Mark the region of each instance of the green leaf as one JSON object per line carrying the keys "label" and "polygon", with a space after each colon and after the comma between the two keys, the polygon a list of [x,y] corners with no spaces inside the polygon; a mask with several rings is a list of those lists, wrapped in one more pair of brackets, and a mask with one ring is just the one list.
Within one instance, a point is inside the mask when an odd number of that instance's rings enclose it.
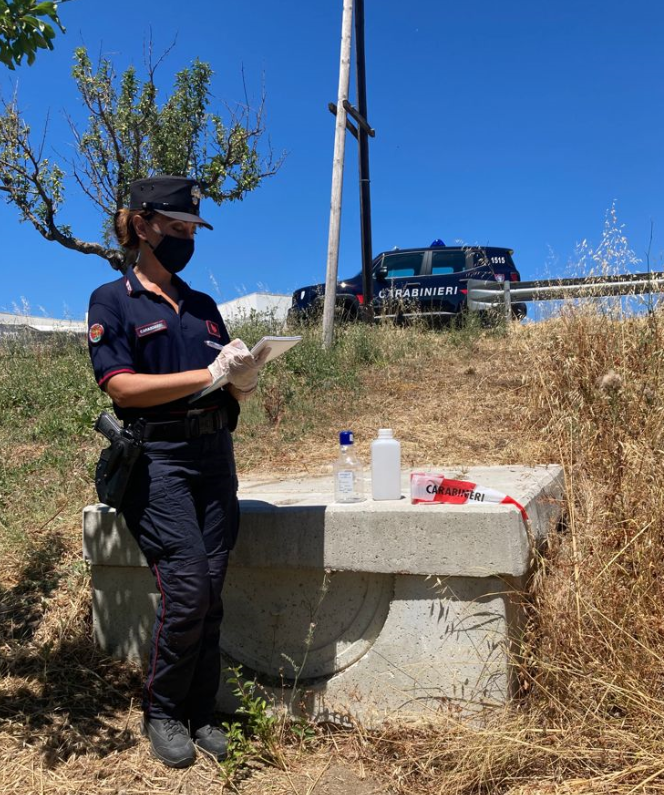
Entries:
{"label": "green leaf", "polygon": [[25,15],[22,19],[23,26],[28,26],[34,28],[41,29],[45,23],[33,16],[29,15]]}
{"label": "green leaf", "polygon": [[52,18],[57,16],[57,4],[54,2],[50,2],[42,2],[33,7],[33,13],[39,16],[43,15],[47,15]]}
{"label": "green leaf", "polygon": [[11,69],[21,64],[23,57],[27,57],[28,64],[34,63],[36,51],[40,49],[53,49],[52,41],[55,37],[55,30],[40,17],[46,17],[56,24],[61,31],[65,30],[58,16],[58,4],[54,2],[35,2],[35,0],[0,0],[0,42],[3,46],[0,61]]}

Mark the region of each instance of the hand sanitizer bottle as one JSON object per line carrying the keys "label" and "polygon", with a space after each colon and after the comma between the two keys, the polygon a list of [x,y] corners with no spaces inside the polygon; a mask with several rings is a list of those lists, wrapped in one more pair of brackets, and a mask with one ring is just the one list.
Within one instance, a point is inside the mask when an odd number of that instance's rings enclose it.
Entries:
{"label": "hand sanitizer bottle", "polygon": [[342,431],[339,435],[340,449],[339,456],[333,465],[335,502],[342,503],[351,503],[364,501],[363,467],[355,455],[353,444],[353,433],[349,431]]}
{"label": "hand sanitizer bottle", "polygon": [[371,442],[371,464],[372,496],[374,500],[397,500],[401,498],[401,474],[400,443],[394,438],[392,429],[379,429],[378,438]]}

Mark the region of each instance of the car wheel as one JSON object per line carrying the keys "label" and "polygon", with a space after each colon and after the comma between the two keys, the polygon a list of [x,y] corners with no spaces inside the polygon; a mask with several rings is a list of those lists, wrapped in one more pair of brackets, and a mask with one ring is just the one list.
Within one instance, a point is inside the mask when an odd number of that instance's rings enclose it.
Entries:
{"label": "car wheel", "polygon": [[523,319],[527,316],[527,309],[525,303],[514,303],[511,308],[512,312],[512,318],[517,321],[521,321]]}

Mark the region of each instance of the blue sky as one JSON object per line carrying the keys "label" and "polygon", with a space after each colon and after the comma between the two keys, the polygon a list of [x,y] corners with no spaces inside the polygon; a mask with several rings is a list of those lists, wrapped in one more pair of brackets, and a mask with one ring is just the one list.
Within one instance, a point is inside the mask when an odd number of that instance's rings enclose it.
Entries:
{"label": "blue sky", "polygon": [[[378,133],[370,148],[374,253],[393,248],[426,245],[436,238],[511,247],[523,278],[567,276],[579,241],[599,242],[606,213],[613,202],[632,248],[644,258],[653,225],[651,267],[661,269],[664,246],[664,47],[664,4],[643,0],[543,4],[514,0],[465,4],[425,0],[410,4],[393,0],[365,0],[369,120]],[[50,111],[48,142],[54,152],[65,153],[72,142],[63,111],[84,122],[70,74],[73,48],[85,43],[91,53],[112,56],[119,72],[132,62],[140,68],[150,28],[157,52],[178,38],[157,79],[165,92],[173,74],[199,56],[215,69],[214,92],[220,101],[242,101],[242,68],[252,100],[258,102],[263,84],[267,95],[267,126],[274,151],[288,153],[280,172],[242,202],[217,207],[208,201],[203,213],[216,227],[197,236],[197,253],[183,276],[221,302],[258,289],[284,293],[325,278],[334,124],[326,103],[336,101],[342,1],[248,0],[244,3],[204,0],[189,7],[173,0],[152,4],[74,0],[60,11],[68,33],[57,36],[55,52],[41,52],[34,66],[0,72],[0,91],[8,99],[16,85],[25,117],[39,133]],[[116,276],[102,259],[71,252],[44,240],[10,206],[0,203],[0,230],[2,234],[0,312],[25,301],[35,314],[82,319],[93,287]],[[360,257],[356,143],[348,136],[339,271],[340,278],[360,271]],[[100,218],[72,184],[64,216],[79,236],[97,240]]]}

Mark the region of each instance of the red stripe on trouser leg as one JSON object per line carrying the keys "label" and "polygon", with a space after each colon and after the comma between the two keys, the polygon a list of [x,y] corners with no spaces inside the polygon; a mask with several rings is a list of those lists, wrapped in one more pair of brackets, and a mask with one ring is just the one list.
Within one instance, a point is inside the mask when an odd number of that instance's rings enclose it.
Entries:
{"label": "red stripe on trouser leg", "polygon": [[147,690],[149,695],[148,708],[152,702],[152,689],[156,673],[156,669],[160,637],[164,623],[166,603],[165,595],[161,581],[161,579],[157,564],[155,562],[154,569],[156,579],[161,598],[161,617],[159,626],[155,637],[154,646],[154,655],[151,676],[147,686]]}

